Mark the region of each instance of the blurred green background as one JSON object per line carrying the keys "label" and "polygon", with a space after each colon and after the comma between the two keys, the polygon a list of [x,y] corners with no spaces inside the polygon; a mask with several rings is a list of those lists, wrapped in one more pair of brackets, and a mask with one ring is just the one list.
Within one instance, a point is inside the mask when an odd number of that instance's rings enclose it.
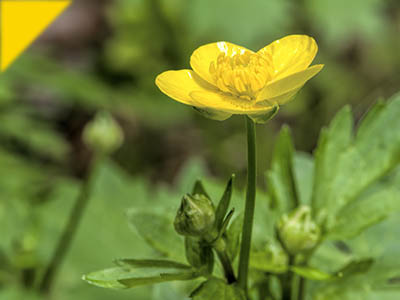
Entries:
{"label": "blurred green background", "polygon": [[292,128],[296,149],[311,153],[316,144],[319,131],[344,104],[350,103],[357,119],[379,98],[390,96],[400,89],[400,2],[396,0],[258,0],[254,1],[224,0],[75,0],[73,4],[44,34],[41,38],[0,77],[0,299],[27,299],[32,279],[48,260],[92,156],[81,140],[82,129],[98,110],[109,110],[123,127],[126,137],[124,145],[100,170],[89,210],[57,282],[54,299],[133,299],[153,299],[157,293],[171,296],[164,299],[178,299],[169,285],[123,293],[102,290],[88,285],[79,279],[83,273],[104,267],[116,257],[148,256],[151,252],[129,228],[124,214],[127,208],[158,203],[170,205],[172,211],[177,207],[180,196],[196,176],[205,175],[223,182],[235,171],[240,187],[245,177],[246,153],[243,117],[237,116],[222,123],[205,119],[188,107],[170,100],[157,89],[154,83],[155,76],[164,70],[189,68],[189,58],[194,49],[205,43],[226,40],[256,50],[285,35],[302,33],[314,36],[320,48],[314,63],[325,63],[323,71],[303,88],[293,102],[282,108],[279,114],[267,126],[258,126],[260,175],[268,168],[274,139],[282,124],[287,123]]}

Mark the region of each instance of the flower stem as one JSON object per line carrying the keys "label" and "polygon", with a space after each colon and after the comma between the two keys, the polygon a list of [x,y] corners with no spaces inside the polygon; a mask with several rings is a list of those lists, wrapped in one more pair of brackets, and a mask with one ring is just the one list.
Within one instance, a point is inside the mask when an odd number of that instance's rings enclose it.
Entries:
{"label": "flower stem", "polygon": [[50,292],[52,286],[56,276],[63,262],[75,236],[83,215],[86,207],[90,198],[91,189],[93,181],[93,175],[99,159],[98,158],[94,158],[88,173],[82,185],[80,192],[72,209],[69,218],[60,238],[49,264],[46,268],[39,286],[39,293],[46,294]]}
{"label": "flower stem", "polygon": [[245,207],[240,254],[238,278],[239,286],[247,293],[248,276],[251,242],[253,224],[255,204],[256,190],[256,136],[255,123],[250,118],[246,116],[247,139],[248,147],[248,165],[246,202]]}
{"label": "flower stem", "polygon": [[306,279],[304,277],[300,277],[299,282],[298,299],[299,300],[304,300],[305,298],[306,283]]}
{"label": "flower stem", "polygon": [[219,259],[224,270],[224,273],[228,283],[229,284],[236,282],[236,279],[231,262],[229,257],[226,251],[216,251]]}

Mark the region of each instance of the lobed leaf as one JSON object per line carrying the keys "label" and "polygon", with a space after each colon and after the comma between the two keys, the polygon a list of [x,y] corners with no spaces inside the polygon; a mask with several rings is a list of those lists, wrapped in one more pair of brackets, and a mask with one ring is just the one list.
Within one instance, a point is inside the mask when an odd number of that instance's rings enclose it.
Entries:
{"label": "lobed leaf", "polygon": [[131,210],[128,214],[130,224],[136,229],[138,233],[147,243],[149,245],[161,255],[169,258],[180,259],[184,257],[183,240],[173,229],[172,220],[163,215],[151,212],[143,212],[135,210]]}
{"label": "lobed leaf", "polygon": [[302,152],[296,152],[294,156],[293,165],[295,184],[298,192],[299,202],[303,205],[311,206],[311,202],[313,186],[314,176],[314,159],[310,154]]}
{"label": "lobed leaf", "polygon": [[334,205],[327,202],[328,195],[334,192],[332,184],[333,180],[337,175],[338,171],[337,166],[339,158],[343,151],[349,147],[352,136],[352,125],[353,121],[350,109],[347,105],[335,117],[327,129],[322,129],[315,155],[314,183],[312,201],[312,207],[317,218],[322,219],[326,216],[329,205]]}
{"label": "lobed leaf", "polygon": [[400,211],[400,168],[398,168],[395,173],[374,185],[369,188],[353,201],[339,210],[336,218],[335,223],[328,233],[326,238],[335,239],[345,239],[355,237],[363,231],[387,218],[387,217],[396,212]]}
{"label": "lobed leaf", "polygon": [[[364,118],[354,139],[352,139],[352,119],[348,108],[341,111],[332,122],[328,129],[322,132],[316,154],[314,187],[312,201],[314,212],[319,223],[324,223],[326,232],[335,231],[337,236],[339,231],[343,234],[348,223],[353,225],[348,235],[354,235],[371,225],[379,222],[386,217],[385,211],[389,211],[393,208],[397,208],[394,194],[398,192],[393,190],[389,193],[383,191],[388,190],[389,185],[383,188],[376,187],[376,191],[368,195],[366,191],[371,189],[392,172],[398,165],[400,161],[400,133],[397,129],[400,125],[400,95],[396,95],[385,105],[379,101]],[[383,197],[384,201],[377,201],[378,197]],[[354,219],[351,211],[357,215]],[[373,213],[376,208],[377,214]],[[372,197],[376,197],[374,201]]]}
{"label": "lobed leaf", "polygon": [[293,168],[294,147],[291,138],[289,127],[284,126],[281,131],[275,146],[271,165],[271,169],[267,174],[267,182],[273,206],[277,206],[282,213],[292,211],[299,203],[295,182]]}

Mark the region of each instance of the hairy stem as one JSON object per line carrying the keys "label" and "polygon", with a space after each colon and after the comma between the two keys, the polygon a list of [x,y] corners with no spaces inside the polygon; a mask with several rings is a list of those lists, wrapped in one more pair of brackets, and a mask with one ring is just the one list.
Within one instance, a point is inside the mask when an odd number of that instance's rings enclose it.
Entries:
{"label": "hairy stem", "polygon": [[59,270],[67,253],[70,248],[77,231],[86,207],[88,203],[90,196],[93,175],[95,172],[95,166],[99,163],[97,158],[92,161],[91,167],[84,181],[79,194],[73,207],[66,225],[59,240],[50,262],[46,268],[39,286],[39,292],[43,294],[49,293]]}
{"label": "hairy stem", "polygon": [[248,162],[247,187],[246,200],[242,233],[238,278],[239,286],[247,293],[248,275],[251,242],[252,232],[254,215],[256,192],[256,140],[255,123],[250,118],[246,116],[247,139],[248,147]]}

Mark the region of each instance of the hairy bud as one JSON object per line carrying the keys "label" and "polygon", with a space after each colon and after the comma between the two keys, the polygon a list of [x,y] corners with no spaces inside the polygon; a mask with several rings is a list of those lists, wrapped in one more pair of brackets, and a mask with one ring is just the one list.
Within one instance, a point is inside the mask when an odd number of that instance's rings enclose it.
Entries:
{"label": "hairy bud", "polygon": [[311,218],[311,210],[307,205],[299,207],[288,215],[283,216],[278,223],[278,231],[279,237],[282,243],[286,249],[290,254],[295,254],[312,249],[317,243],[320,237],[320,230],[318,226]]}
{"label": "hairy bud", "polygon": [[195,195],[185,195],[182,200],[181,205],[177,213],[174,223],[175,230],[180,234],[186,236],[200,237],[212,230],[215,222],[215,209],[211,200],[203,195],[197,194]]}

